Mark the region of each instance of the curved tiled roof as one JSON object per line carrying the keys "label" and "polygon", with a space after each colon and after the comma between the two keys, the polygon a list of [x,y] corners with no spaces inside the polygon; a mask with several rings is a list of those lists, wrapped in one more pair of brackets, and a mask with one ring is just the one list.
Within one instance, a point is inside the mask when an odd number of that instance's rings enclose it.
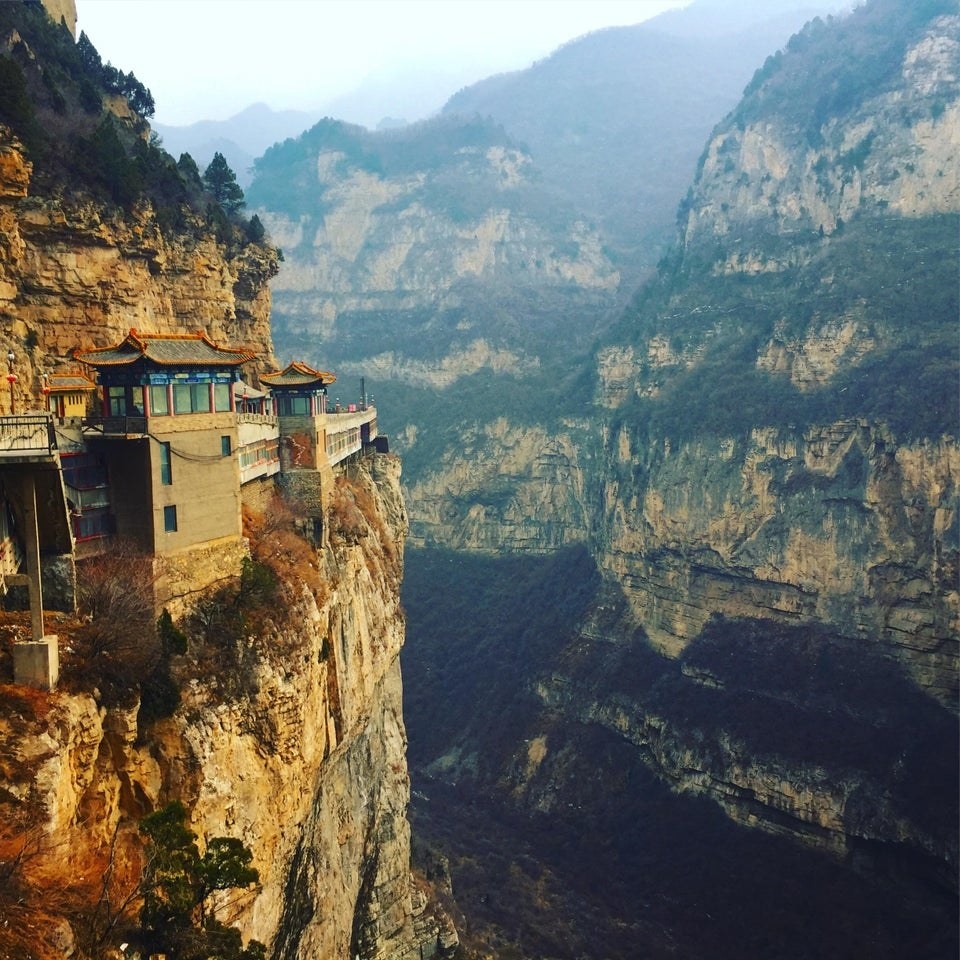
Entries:
{"label": "curved tiled roof", "polygon": [[238,366],[256,358],[255,354],[248,351],[222,348],[209,339],[205,333],[163,334],[144,334],[132,329],[121,343],[113,347],[75,351],[74,355],[77,360],[96,368],[128,365],[143,359],[161,366]]}
{"label": "curved tiled roof", "polygon": [[44,376],[44,386],[51,392],[67,392],[79,390],[96,390],[96,384],[82,373],[75,373],[52,373]]}
{"label": "curved tiled roof", "polygon": [[293,361],[283,371],[272,373],[261,373],[260,382],[271,387],[296,387],[309,386],[314,384],[321,386],[333,383],[336,379],[335,375],[329,372],[316,370],[301,362]]}

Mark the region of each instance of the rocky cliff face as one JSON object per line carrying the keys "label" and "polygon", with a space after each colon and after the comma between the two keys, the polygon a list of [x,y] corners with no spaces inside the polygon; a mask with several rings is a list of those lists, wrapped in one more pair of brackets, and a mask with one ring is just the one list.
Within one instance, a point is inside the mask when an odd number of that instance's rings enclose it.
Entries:
{"label": "rocky cliff face", "polygon": [[592,445],[588,423],[569,422],[561,434],[515,424],[505,415],[482,427],[464,430],[459,449],[447,452],[422,479],[410,486],[408,498],[417,505],[417,526],[412,542],[422,546],[435,546],[474,551],[517,551],[543,553],[588,540],[591,522],[586,505],[585,460],[588,467]]}
{"label": "rocky cliff face", "polygon": [[[380,429],[400,441],[410,484],[422,482],[434,491],[460,488],[473,466],[460,449],[469,436],[487,445],[494,466],[493,444],[508,459],[516,460],[519,443],[550,461],[552,440],[542,445],[543,428],[520,440],[532,417],[517,422],[511,408],[530,392],[550,398],[575,366],[571,358],[584,353],[603,313],[617,301],[620,278],[596,229],[564,201],[546,190],[534,159],[488,121],[440,118],[405,130],[375,134],[326,120],[294,142],[273,148],[262,158],[248,196],[284,253],[284,267],[273,283],[276,344],[281,352],[314,355],[335,366],[341,378],[334,391],[352,400],[363,376],[369,390],[391,407]],[[516,473],[505,471],[498,478],[497,499],[516,501],[512,520],[491,504],[486,521],[471,514],[470,524],[490,527],[483,541],[495,542],[497,522],[514,527],[527,506],[543,496],[543,467],[527,463]],[[430,539],[438,518],[420,514],[419,503],[436,502],[437,493],[413,498],[415,536]],[[557,490],[546,498],[569,501],[567,490]],[[525,490],[522,474],[532,475],[535,489]],[[560,439],[557,447],[572,450],[571,441]],[[516,535],[530,545],[530,530]],[[541,550],[559,538],[549,535]]]}
{"label": "rocky cliff face", "polygon": [[[707,145],[685,225],[685,244],[689,246],[737,236],[725,265],[726,269],[744,273],[777,268],[776,258],[758,256],[756,240],[776,229],[785,235],[818,230],[830,234],[853,217],[875,211],[891,216],[919,217],[957,208],[960,203],[958,89],[957,65],[960,40],[960,17],[946,14],[932,19],[900,54],[897,73],[892,81],[864,91],[850,109],[828,117],[828,102],[821,105],[822,117],[767,113],[761,103],[740,108],[736,123],[721,125]],[[823,25],[798,36],[791,44],[798,56],[828,28]],[[776,62],[769,63],[771,88],[777,80]]]}
{"label": "rocky cliff face", "polygon": [[[833,103],[823,93],[810,114],[782,102],[775,111],[766,106],[819,42],[870,46],[871,13],[833,25],[813,24],[760,73],[745,101],[713,135],[689,201],[683,255],[716,279],[704,282],[699,301],[669,292],[654,310],[641,311],[629,339],[599,351],[599,401],[613,412],[604,434],[606,465],[597,548],[600,566],[619,585],[632,619],[658,654],[680,662],[687,687],[721,699],[745,688],[795,709],[813,709],[807,694],[782,688],[746,654],[739,669],[756,671],[752,678],[716,669],[719,658],[751,649],[751,631],[787,632],[798,641],[825,629],[838,658],[860,656],[864,672],[894,670],[873,707],[844,707],[869,713],[882,730],[885,699],[904,683],[950,711],[956,710],[958,667],[958,453],[955,417],[948,414],[928,429],[866,388],[866,369],[878,393],[894,392],[903,404],[943,404],[935,386],[910,394],[897,361],[916,348],[915,364],[927,368],[954,316],[933,297],[925,312],[930,324],[906,325],[907,304],[889,309],[883,286],[952,251],[905,252],[892,231],[881,249],[893,271],[859,260],[859,270],[877,270],[874,283],[848,299],[843,291],[846,249],[819,247],[830,233],[880,230],[878,216],[915,224],[945,216],[955,225],[959,205],[956,125],[959,17],[935,16],[902,38],[889,77],[858,97],[837,78]],[[732,720],[716,723],[664,716],[645,693],[586,711],[650,750],[651,761],[679,789],[710,794],[738,819],[778,831],[786,829],[842,850],[857,837],[903,843],[953,862],[957,839],[943,822],[937,840],[884,799],[899,780],[893,767],[871,782],[866,756],[854,761],[855,773],[823,756],[802,761],[797,745],[745,747]],[[794,298],[769,302],[753,291],[775,289],[770,274],[792,277]],[[744,337],[743,360],[735,360],[719,343]],[[856,814],[864,790],[871,798],[872,816]],[[730,365],[725,379],[712,377],[723,356]],[[545,702],[553,703],[560,686],[544,684]],[[717,624],[741,623],[717,640]],[[811,672],[824,654],[806,651]],[[910,297],[927,297],[923,284]]]}
{"label": "rocky cliff face", "polygon": [[957,554],[954,540],[960,461],[956,445],[950,441],[898,446],[884,430],[858,422],[839,422],[816,429],[799,438],[756,430],[745,444],[719,438],[664,451],[630,452],[626,460],[632,465],[643,456],[646,481],[642,486],[614,481],[605,488],[609,511],[604,566],[618,579],[652,642],[667,655],[678,656],[712,616],[769,618],[783,623],[828,622],[852,641],[867,637],[900,663],[921,687],[949,706],[956,698]]}
{"label": "rocky cliff face", "polygon": [[[5,844],[27,841],[28,854],[15,881],[31,884],[25,903],[40,915],[45,908],[36,896],[68,851],[74,877],[60,907],[73,925],[60,921],[51,928],[89,955],[97,955],[97,894],[112,898],[98,909],[117,912],[139,875],[141,848],[136,825],[148,811],[177,798],[190,810],[190,824],[203,841],[212,836],[238,837],[250,848],[261,884],[231,905],[231,917],[245,937],[261,940],[275,957],[420,957],[420,941],[436,939],[436,921],[419,924],[415,932],[406,809],[409,790],[398,656],[404,637],[398,594],[406,522],[395,457],[377,457],[356,468],[337,488],[327,548],[315,554],[309,589],[293,568],[285,581],[283,607],[269,613],[257,634],[246,637],[241,676],[200,671],[190,656],[176,668],[183,699],[174,716],[138,734],[137,710],[99,707],[93,696],[62,693],[31,696],[7,686],[2,697]],[[253,549],[261,556],[278,555],[281,566],[293,564],[288,543],[267,527],[256,536]],[[108,863],[117,885],[98,890]]]}
{"label": "rocky cliff face", "polygon": [[189,229],[176,232],[161,229],[152,206],[144,205],[127,215],[83,195],[37,196],[31,189],[32,166],[9,129],[0,125],[0,307],[5,347],[15,352],[20,403],[38,402],[42,374],[69,367],[73,350],[118,342],[131,328],[154,332],[205,330],[214,341],[245,346],[256,352],[265,365],[273,362],[268,281],[277,270],[276,251],[253,243],[234,249],[221,244],[195,214]]}
{"label": "rocky cliff face", "polygon": [[[498,369],[535,363],[537,357],[516,357],[516,305],[537,296],[564,310],[562,295],[583,302],[610,302],[620,278],[604,253],[598,235],[585,223],[558,211],[545,218],[543,205],[530,209],[535,180],[531,158],[518,149],[501,144],[464,146],[439,160],[426,154],[420,164],[372,163],[359,149],[389,154],[391,142],[365,144],[363,134],[344,128],[343,136],[357,138],[348,152],[302,138],[308,172],[297,180],[297,197],[276,198],[267,166],[251,189],[252,202],[269,201],[259,212],[285,256],[285,267],[274,282],[276,338],[285,350],[320,342],[346,372],[370,370],[393,379],[421,382],[424,336],[433,341],[428,365],[447,370],[447,384],[483,368]],[[503,300],[496,316],[490,316],[490,285],[497,284],[494,300]],[[381,357],[376,342],[398,343],[388,358]],[[293,215],[276,209],[293,204]],[[440,317],[450,314],[450,328]]]}

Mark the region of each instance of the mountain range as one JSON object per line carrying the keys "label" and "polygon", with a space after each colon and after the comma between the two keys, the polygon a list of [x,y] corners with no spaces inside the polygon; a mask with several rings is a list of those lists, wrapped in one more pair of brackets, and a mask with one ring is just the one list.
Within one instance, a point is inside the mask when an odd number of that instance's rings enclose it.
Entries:
{"label": "mountain range", "polygon": [[[668,956],[762,955],[772,942],[783,956],[844,956],[865,941],[876,956],[948,956],[956,949],[957,443],[958,29],[955,4],[874,0],[841,17],[816,18],[759,54],[726,105],[686,127],[702,75],[679,104],[657,115],[635,86],[625,98],[647,121],[616,127],[625,108],[604,112],[603,68],[633,62],[633,75],[666,46],[643,29],[603,32],[569,45],[527,73],[492,79],[455,97],[439,118],[381,134],[329,120],[263,154],[247,196],[286,255],[273,289],[277,349],[333,359],[342,396],[362,376],[385,410],[384,426],[403,457],[411,533],[404,590],[409,632],[404,657],[416,834],[428,866],[448,876],[464,912],[480,927],[475,949],[547,955]],[[675,68],[692,76],[706,61],[698,38]],[[665,170],[678,169],[671,202],[657,196]],[[849,926],[830,919],[839,900]],[[619,72],[607,91],[628,86]]]}
{"label": "mountain range", "polygon": [[[2,685],[2,861],[0,944],[14,956],[85,951],[98,960],[139,926],[117,884],[136,881],[142,862],[137,822],[168,799],[182,800],[199,835],[242,834],[262,879],[238,907],[234,957],[253,939],[273,958],[444,955],[458,947],[465,960],[531,958],[952,958],[957,955],[960,429],[960,348],[960,17],[955,0],[875,0],[789,28],[729,69],[750,36],[718,29],[726,5],[702,0],[644,28],[601,32],[573,42],[537,66],[462,90],[438,116],[380,132],[325,117],[258,156],[244,214],[222,210],[191,167],[162,152],[110,73],[34,4],[0,5],[0,298],[22,398],[71,362],[74,346],[115,343],[128,328],[203,331],[259,356],[249,374],[296,359],[335,373],[328,400],[376,399],[379,430],[393,453],[361,456],[333,486],[331,511],[305,526],[299,486],[264,510],[270,487],[248,489],[241,508],[252,555],[276,573],[283,597],[247,615],[242,576],[218,606],[195,597],[196,616],[179,618],[188,650],[167,657],[178,698],[156,723],[141,708],[138,674],[115,704],[91,678],[114,662],[64,641],[66,683],[52,695]],[[9,678],[16,611],[3,611],[0,675]],[[81,640],[90,624],[62,617],[56,630]],[[683,103],[658,78],[669,68]],[[712,84],[726,94],[702,108]]]}

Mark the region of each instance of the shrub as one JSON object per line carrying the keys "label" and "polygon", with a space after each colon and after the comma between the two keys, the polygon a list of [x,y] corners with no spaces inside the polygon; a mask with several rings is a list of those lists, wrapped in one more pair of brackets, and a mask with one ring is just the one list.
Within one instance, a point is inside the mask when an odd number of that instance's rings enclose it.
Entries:
{"label": "shrub", "polygon": [[143,899],[141,922],[146,942],[153,951],[167,952],[183,960],[217,957],[221,960],[256,960],[265,956],[265,948],[254,940],[243,950],[240,932],[217,921],[208,901],[215,891],[251,887],[259,882],[258,870],[250,866],[252,853],[238,838],[211,837],[203,854],[199,852],[196,835],[186,826],[186,811],[180,801],[174,801],[141,820],[140,829],[146,840],[146,863],[141,884]]}
{"label": "shrub", "polygon": [[161,662],[162,652],[158,641],[153,602],[155,580],[151,561],[128,544],[120,542],[102,555],[81,561],[77,566],[77,591],[79,612],[88,620],[74,635],[77,658],[77,675],[72,680],[83,689],[98,688],[103,704],[110,706],[132,706],[140,692],[141,679],[151,677]]}

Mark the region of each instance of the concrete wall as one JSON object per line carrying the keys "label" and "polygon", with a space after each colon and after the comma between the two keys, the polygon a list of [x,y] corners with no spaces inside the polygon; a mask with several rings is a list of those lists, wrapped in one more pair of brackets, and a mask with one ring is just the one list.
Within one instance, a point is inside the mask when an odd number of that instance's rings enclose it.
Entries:
{"label": "concrete wall", "polygon": [[[178,552],[210,541],[238,537],[242,534],[240,484],[237,455],[238,437],[235,415],[231,414],[212,414],[150,419],[150,429],[155,439],[150,441],[149,454],[150,469],[149,484],[152,494],[153,552],[158,555]],[[172,484],[163,484],[161,473],[162,443],[170,444]],[[176,531],[165,530],[165,510],[167,506],[176,508]],[[228,439],[230,453],[223,454],[223,437]]]}

